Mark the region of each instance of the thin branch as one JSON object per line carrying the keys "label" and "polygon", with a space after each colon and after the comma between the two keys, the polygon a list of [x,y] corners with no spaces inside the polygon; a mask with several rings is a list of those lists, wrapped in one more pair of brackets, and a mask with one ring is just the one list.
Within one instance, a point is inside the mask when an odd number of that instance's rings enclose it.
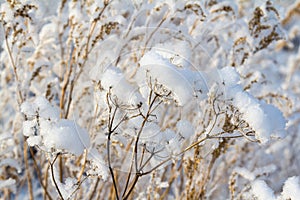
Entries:
{"label": "thin branch", "polygon": [[87,161],[87,151],[88,150],[84,149],[84,153],[83,158],[84,156],[83,160],[84,158],[84,163],[82,165],[81,170],[79,174],[79,176],[77,180],[77,182],[81,182],[80,181],[85,169]]}
{"label": "thin branch", "polygon": [[209,137],[207,136],[198,141],[192,144],[188,147],[184,149],[184,150],[179,153],[174,155],[173,157],[169,157],[169,158],[163,161],[154,167],[150,170],[141,174],[141,176],[147,175],[148,174],[154,171],[164,164],[171,160],[175,157],[181,156],[182,155],[186,152],[195,147],[207,139],[209,139]]}
{"label": "thin branch", "polygon": [[114,188],[116,195],[117,200],[119,200],[119,196],[116,182],[114,172],[112,168],[111,162],[110,147],[111,142],[112,128],[115,116],[117,111],[117,107],[116,106],[114,110],[112,115],[112,108],[109,102],[109,94],[108,92],[106,96],[107,100],[109,112],[108,127],[108,131],[107,148],[107,156],[109,169],[113,183]]}
{"label": "thin branch", "polygon": [[107,147],[108,161],[109,169],[112,179],[114,188],[116,195],[117,200],[119,200],[119,196],[117,187],[115,178],[113,169],[112,168],[111,163],[110,148],[111,138],[111,134],[109,134],[108,137],[107,143]]}
{"label": "thin branch", "polygon": [[123,199],[126,200],[127,200],[129,196],[132,192],[134,188],[134,187],[136,184],[138,180],[141,175],[142,174],[136,174],[133,181],[132,182],[132,183],[129,190],[126,194],[127,195],[124,195]]}
{"label": "thin branch", "polygon": [[34,167],[37,173],[38,179],[41,185],[44,190],[45,193],[47,197],[51,200],[53,199],[49,193],[46,186],[45,186],[43,182],[41,173],[39,167],[35,158],[34,153],[32,149],[33,148],[29,148],[30,153],[33,160]]}
{"label": "thin branch", "polygon": [[95,186],[94,185],[93,190],[90,196],[89,200],[92,200],[96,193],[97,188],[100,181],[100,179],[98,176],[97,179]]}
{"label": "thin branch", "polygon": [[86,181],[89,176],[89,175],[85,177],[82,181],[78,181],[77,186],[77,187],[71,194],[68,198],[68,200],[80,189],[80,187],[84,181]]}
{"label": "thin branch", "polygon": [[140,171],[142,171],[144,167],[148,164],[155,154],[156,153],[151,153],[149,157],[147,159],[140,167]]}
{"label": "thin branch", "polygon": [[[134,188],[140,176],[141,176],[140,169],[138,166],[138,145],[140,138],[141,135],[145,125],[148,120],[149,117],[151,116],[152,108],[155,102],[158,97],[157,94],[151,101],[152,91],[153,90],[150,90],[149,99],[149,107],[145,117],[137,134],[134,147],[134,156],[135,172],[136,170],[135,176],[131,184],[127,193],[126,194],[126,189],[124,192],[124,199],[127,199]],[[130,177],[130,175],[129,175],[127,181]],[[126,188],[127,190],[127,186],[126,184]]]}
{"label": "thin branch", "polygon": [[130,168],[130,172],[129,170],[126,182],[122,196],[123,199],[126,193],[126,191],[128,187],[130,180],[133,166],[133,162],[131,162]]}
{"label": "thin branch", "polygon": [[20,80],[18,76],[17,69],[15,62],[13,58],[11,48],[9,46],[8,41],[8,37],[6,33],[5,32],[5,26],[2,24],[4,32],[5,38],[5,42],[6,48],[8,53],[12,68],[13,68],[14,74],[16,79],[17,85],[16,91],[18,96],[18,104],[20,105],[22,105],[20,104],[24,102],[24,99],[21,92],[20,87],[19,89]]}
{"label": "thin branch", "polygon": [[143,163],[143,161],[145,154],[146,148],[145,147],[145,143],[144,145],[144,149],[143,147],[142,155],[140,159],[140,163],[139,168],[141,171],[141,167]]}
{"label": "thin branch", "polygon": [[51,162],[49,161],[51,172],[51,174],[52,180],[59,195],[62,200],[64,200],[64,199],[61,192],[55,179],[54,172],[54,166],[53,166],[56,160],[60,154],[59,152],[58,155],[57,153],[53,161],[54,162]]}
{"label": "thin branch", "polygon": [[153,36],[158,30],[161,26],[166,20],[169,14],[169,10],[163,17],[157,26],[155,27],[154,31],[151,32],[149,38],[146,40],[144,48],[142,51],[141,56],[142,56],[144,55],[147,48],[148,44]]}
{"label": "thin branch", "polygon": [[34,199],[32,185],[31,178],[30,169],[29,171],[28,156],[28,149],[27,142],[25,140],[25,136],[24,138],[24,144],[23,148],[24,148],[23,150],[24,158],[26,173],[27,179],[28,189],[29,195],[29,199],[32,200]]}
{"label": "thin branch", "polygon": [[243,130],[239,130],[240,132],[248,141],[253,142],[257,142],[259,141],[255,139],[251,139],[247,134],[251,133],[254,131],[250,131],[246,133],[245,134]]}

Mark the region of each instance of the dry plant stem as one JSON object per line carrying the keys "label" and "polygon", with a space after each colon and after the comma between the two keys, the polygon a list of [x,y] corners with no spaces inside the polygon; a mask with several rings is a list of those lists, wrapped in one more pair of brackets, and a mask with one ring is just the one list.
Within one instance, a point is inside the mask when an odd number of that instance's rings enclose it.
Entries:
{"label": "dry plant stem", "polygon": [[[120,125],[124,122],[131,119],[132,119],[142,115],[141,114],[135,115],[128,117],[126,113],[117,124],[113,127],[113,122],[114,124],[116,114],[118,109],[123,109],[118,104],[111,99],[110,93],[107,93],[107,97],[106,98],[109,111],[108,127],[108,131],[109,141],[111,136]],[[118,195],[117,188],[116,179],[112,167],[111,167],[110,172],[113,180],[115,191]],[[129,183],[132,169],[132,162],[130,169],[130,171],[127,178],[127,183],[126,181],[124,192],[122,196],[124,196],[125,193]],[[112,142],[108,141],[106,142],[110,142],[107,145],[108,160],[109,166],[111,165],[110,144]],[[110,103],[110,102],[115,106],[114,109],[113,113],[112,111],[112,106]],[[138,108],[130,109],[127,110],[134,110],[139,109],[139,107]],[[130,143],[131,144],[133,141]],[[129,145],[128,148],[130,147]],[[133,157],[132,160],[133,162]]]}
{"label": "dry plant stem", "polygon": [[[66,73],[63,81],[63,85],[61,89],[60,107],[61,112],[60,113],[60,118],[65,118],[64,114],[62,114],[66,111],[64,111],[65,107],[65,97],[66,91],[70,81],[70,77],[72,73],[73,60],[72,59],[74,51],[74,47],[72,47],[69,60],[69,69],[67,73]],[[60,182],[63,182],[63,159],[61,155],[59,155],[59,172]],[[71,95],[70,93],[69,95]]]}
{"label": "dry plant stem", "polygon": [[104,198],[100,198],[103,191],[103,189],[105,185],[106,184],[103,184],[101,185],[99,190],[97,190],[97,194],[96,199],[99,200],[103,199]]}
{"label": "dry plant stem", "polygon": [[73,64],[72,59],[74,51],[74,47],[72,47],[72,50],[70,55],[68,68],[69,68],[68,72],[65,74],[63,82],[63,85],[61,89],[61,91],[60,106],[61,112],[60,117],[63,118],[64,116],[63,114],[65,106],[65,97],[66,91],[70,81],[70,77],[72,73],[72,68]]}
{"label": "dry plant stem", "polygon": [[[16,90],[18,97],[18,104],[21,105],[21,104],[24,100],[21,92],[19,88],[20,81],[18,76],[17,69],[17,68],[14,61],[10,47],[9,47],[7,35],[5,33],[5,42],[6,48],[8,53],[12,68],[13,68],[14,74],[17,82],[17,86]],[[5,31],[4,25],[2,25],[4,30]]]}
{"label": "dry plant stem", "polygon": [[[127,189],[130,181],[133,167],[133,162],[132,163],[131,161],[130,169],[128,173],[127,179],[126,182],[122,196],[123,199],[126,194]],[[132,157],[132,162],[133,160],[133,159]]]}
{"label": "dry plant stem", "polygon": [[[158,97],[158,95],[156,95],[153,99],[152,101],[149,99],[151,102],[148,109],[146,116],[145,116],[138,133],[137,136],[135,143],[134,149],[135,161],[135,169],[137,174],[139,173],[140,169],[138,167],[138,157],[137,159],[138,153],[138,145],[140,138],[142,132],[145,125],[154,109],[152,111],[152,108],[155,102]],[[152,90],[150,93],[150,97],[151,99]]]}
{"label": "dry plant stem", "polygon": [[80,182],[81,179],[85,169],[87,161],[87,151],[85,148],[83,157],[84,161],[84,164],[83,162],[82,166],[79,176],[77,180],[77,182]]}
{"label": "dry plant stem", "polygon": [[142,57],[145,53],[145,49],[146,50],[148,45],[150,41],[153,36],[161,26],[163,23],[167,18],[169,14],[169,10],[164,16],[157,26],[156,27],[153,32],[152,31],[148,39],[146,40],[144,48],[142,51],[141,55]]}
{"label": "dry plant stem", "polygon": [[[148,44],[153,36],[161,26],[163,23],[164,22],[165,22],[169,14],[169,10],[164,16],[160,22],[154,30],[153,33],[152,31],[149,37],[146,41],[144,47],[141,52],[141,58],[145,53],[147,48],[150,49],[146,46],[148,46]],[[131,73],[130,77],[134,77],[136,75],[137,71],[138,68],[136,68],[132,74]],[[120,58],[119,57],[116,61],[116,65],[118,63]]]}
{"label": "dry plant stem", "polygon": [[[156,94],[155,93],[155,97],[151,100],[153,92],[151,89],[148,102],[150,104],[147,112],[145,116],[144,116],[141,114],[144,118],[144,119],[139,130],[135,141],[134,150],[134,157],[135,171],[135,175],[132,182],[131,183],[128,191],[127,193],[125,189],[123,195],[123,199],[127,199],[132,192],[140,176],[141,178],[142,174],[141,172],[140,172],[145,165],[149,162],[153,155],[150,156],[150,160],[149,158],[143,166],[142,162],[143,156],[140,161],[140,165],[138,167],[138,146],[141,134],[146,123],[151,115],[151,114],[157,107],[159,105],[163,102],[162,101],[158,102],[158,103],[153,109],[154,104],[159,96]],[[130,170],[127,180],[126,185],[126,190],[130,179],[130,176],[131,172]]]}
{"label": "dry plant stem", "polygon": [[44,190],[44,192],[49,199],[52,200],[52,198],[43,182],[41,173],[39,169],[39,165],[38,167],[37,162],[35,158],[34,153],[32,149],[33,148],[29,148],[31,156],[33,160],[34,167],[37,173],[38,179],[41,185]]}
{"label": "dry plant stem", "polygon": [[141,172],[141,176],[146,175],[151,173],[157,169],[161,166],[169,161],[170,161],[175,157],[177,157],[184,154],[186,152],[190,150],[198,145],[207,139],[210,139],[209,136],[207,136],[198,141],[192,144],[188,147],[179,153],[174,155],[173,157],[169,157],[169,158],[163,161],[154,167],[150,170],[146,172],[142,173]]}
{"label": "dry plant stem", "polygon": [[77,185],[77,188],[70,194],[72,195],[69,195],[68,199],[70,199],[80,188],[83,182],[87,180],[89,177],[89,175],[85,177],[82,181],[78,181],[76,185]]}
{"label": "dry plant stem", "polygon": [[86,61],[89,54],[92,48],[90,50],[89,48],[89,44],[94,31],[97,23],[99,21],[105,10],[108,6],[110,2],[106,2],[105,1],[104,6],[98,15],[96,19],[93,20],[89,33],[87,40],[85,51],[85,61]]}
{"label": "dry plant stem", "polygon": [[109,92],[107,95],[107,101],[109,109],[109,114],[108,127],[108,131],[107,148],[107,156],[109,169],[113,183],[114,191],[115,191],[117,200],[119,200],[119,196],[117,187],[116,180],[113,169],[112,168],[111,161],[110,148],[111,140],[111,136],[113,132],[113,127],[112,129],[114,119],[117,111],[117,107],[116,106],[114,110],[112,115],[112,107],[109,102]]}
{"label": "dry plant stem", "polygon": [[65,110],[65,114],[64,118],[68,118],[69,113],[71,104],[72,102],[72,98],[73,90],[75,85],[75,81],[73,80],[72,79],[70,86],[69,94],[70,93],[68,96],[67,102],[67,106]]}
{"label": "dry plant stem", "polygon": [[181,170],[182,166],[182,161],[178,169],[177,170],[175,166],[173,166],[173,170],[172,175],[169,179],[168,183],[169,187],[168,186],[162,195],[161,195],[159,199],[161,200],[166,199],[167,194],[168,195],[171,188],[171,186],[176,178],[176,174],[175,170],[177,171]]}
{"label": "dry plant stem", "polygon": [[141,134],[146,123],[154,110],[163,102],[162,100],[157,103],[157,105],[155,105],[155,103],[158,97],[160,97],[159,95],[155,93],[155,96],[152,100],[152,97],[154,93],[151,89],[150,92],[148,100],[149,107],[147,112],[145,116],[140,112],[140,114],[144,119],[138,132],[137,137],[135,142],[134,151],[134,158],[135,170],[136,170],[134,179],[133,180],[130,185],[128,192],[126,192],[130,179],[131,174],[132,170],[132,164],[128,176],[124,192],[122,196],[125,199],[127,199],[133,190],[140,176],[141,177],[142,175],[141,170],[145,167],[154,155],[154,153],[153,152],[147,160],[146,160],[144,164],[143,165],[144,151],[146,149],[143,149],[143,151],[142,158],[141,156],[139,167],[138,164],[138,157],[137,159],[138,151],[138,145]]}
{"label": "dry plant stem", "polygon": [[116,198],[119,199],[118,194],[117,184],[115,178],[116,180],[114,173],[114,172],[111,165],[110,146],[111,140],[109,135],[109,138],[107,142],[107,146],[108,160],[109,169],[113,182],[113,186],[116,194]]}
{"label": "dry plant stem", "polygon": [[[47,191],[48,185],[48,180],[49,174],[48,169],[49,171],[50,164],[48,163],[45,173],[44,181],[44,185]],[[45,198],[46,200],[46,194],[44,194]]]}
{"label": "dry plant stem", "polygon": [[94,187],[93,188],[93,189],[90,195],[89,200],[92,200],[94,197],[96,193],[98,185],[99,185],[100,179],[98,176]]}
{"label": "dry plant stem", "polygon": [[[101,17],[105,10],[109,4],[109,2],[105,3],[103,8],[96,19],[93,21],[88,35],[87,37],[87,41],[85,49],[84,61],[81,66],[80,69],[80,71],[76,74],[75,78],[71,81],[68,98],[67,104],[67,108],[65,109],[65,113],[64,118],[67,118],[70,110],[70,108],[72,101],[72,96],[74,88],[76,83],[83,71],[83,69],[88,59],[88,55],[89,55],[93,48],[92,46],[89,50],[89,44],[94,31],[97,23]],[[67,75],[68,79],[65,87],[67,87],[70,81],[69,78],[71,74],[72,70],[72,65],[75,61],[73,60],[74,52],[74,46],[71,47],[70,60],[69,59],[70,67],[70,72],[68,76]],[[64,101],[64,98],[61,99]]]}
{"label": "dry plant stem", "polygon": [[127,191],[126,195],[124,195],[123,199],[125,200],[129,198],[129,196],[132,192],[138,180],[141,175],[142,174],[136,174],[129,188],[130,188],[128,192]]}
{"label": "dry plant stem", "polygon": [[29,199],[32,200],[34,199],[32,185],[31,179],[31,175],[29,170],[28,157],[28,148],[27,144],[25,137],[24,138],[24,147],[23,151],[24,157],[25,166],[27,179],[28,189],[29,195]]}
{"label": "dry plant stem", "polygon": [[229,185],[228,188],[230,192],[230,199],[233,200],[235,199],[236,187],[236,181],[237,183],[236,179],[237,173],[235,172],[233,172],[230,177],[229,181]]}
{"label": "dry plant stem", "polygon": [[64,199],[58,186],[54,176],[54,168],[53,166],[56,160],[60,154],[57,154],[54,159],[53,162],[51,162],[49,161],[51,172],[51,174],[52,180],[59,195],[62,200],[64,200]]}
{"label": "dry plant stem", "polygon": [[[7,49],[11,65],[13,69],[17,84],[16,92],[18,96],[18,101],[19,107],[24,101],[24,100],[21,92],[19,86],[20,82],[17,71],[17,68],[13,58],[11,50],[9,46],[8,41],[7,34],[5,34],[5,28],[3,24],[2,25],[4,31],[5,39],[6,50]],[[31,175],[29,170],[28,157],[28,147],[26,142],[26,138],[24,136],[24,140],[23,151],[24,159],[26,171],[27,180],[29,196],[30,200],[32,200],[34,199],[33,194],[31,178]]]}

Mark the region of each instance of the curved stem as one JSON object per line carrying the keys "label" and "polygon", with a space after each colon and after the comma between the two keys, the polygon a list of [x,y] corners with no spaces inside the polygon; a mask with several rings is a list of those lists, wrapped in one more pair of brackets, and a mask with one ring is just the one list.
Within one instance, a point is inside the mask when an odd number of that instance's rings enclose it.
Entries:
{"label": "curved stem", "polygon": [[61,192],[55,179],[54,172],[54,168],[53,166],[56,160],[60,154],[57,154],[54,160],[52,161],[54,162],[51,162],[49,161],[51,172],[51,174],[52,180],[59,195],[62,200],[64,200],[63,196]]}

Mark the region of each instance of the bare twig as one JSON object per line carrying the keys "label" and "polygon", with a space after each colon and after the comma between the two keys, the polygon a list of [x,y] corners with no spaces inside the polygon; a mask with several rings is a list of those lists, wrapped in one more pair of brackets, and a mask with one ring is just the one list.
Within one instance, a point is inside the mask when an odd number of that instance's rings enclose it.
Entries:
{"label": "bare twig", "polygon": [[51,174],[52,180],[59,195],[62,200],[64,200],[64,199],[61,192],[55,179],[54,170],[54,166],[53,166],[55,162],[60,154],[59,152],[58,155],[57,153],[53,161],[54,162],[51,162],[49,161],[51,172]]}
{"label": "bare twig", "polygon": [[111,157],[110,152],[111,136],[113,132],[112,133],[113,128],[112,128],[115,116],[117,111],[117,107],[116,106],[112,114],[112,107],[109,102],[109,97],[110,93],[107,93],[107,100],[109,112],[108,126],[108,130],[107,147],[107,156],[109,169],[113,183],[114,188],[116,195],[117,200],[119,200],[119,196],[117,186],[115,177],[114,172],[112,168]]}
{"label": "bare twig", "polygon": [[92,200],[96,193],[96,191],[100,181],[100,179],[101,178],[97,177],[96,183],[94,187],[93,188],[92,192],[89,199]]}
{"label": "bare twig", "polygon": [[[32,186],[31,177],[28,161],[28,146],[26,140],[25,142],[24,140],[23,152],[25,165],[26,171],[27,180],[28,188],[29,195],[29,199],[32,200],[34,199]],[[25,136],[24,139],[25,140]]]}
{"label": "bare twig", "polygon": [[5,38],[5,42],[6,48],[8,53],[12,68],[13,68],[14,74],[16,79],[17,85],[16,91],[18,96],[18,104],[20,105],[22,105],[20,104],[24,102],[24,100],[23,96],[19,87],[20,87],[20,81],[17,71],[17,67],[13,58],[12,52],[10,47],[8,43],[8,37],[6,33],[5,32],[5,28],[3,24],[2,24],[4,32]]}
{"label": "bare twig", "polygon": [[30,153],[33,160],[34,167],[37,173],[38,179],[41,185],[44,190],[45,195],[46,193],[46,197],[47,197],[51,200],[53,199],[49,193],[46,186],[45,186],[43,182],[41,173],[39,167],[35,158],[34,153],[32,149],[33,148],[29,148]]}

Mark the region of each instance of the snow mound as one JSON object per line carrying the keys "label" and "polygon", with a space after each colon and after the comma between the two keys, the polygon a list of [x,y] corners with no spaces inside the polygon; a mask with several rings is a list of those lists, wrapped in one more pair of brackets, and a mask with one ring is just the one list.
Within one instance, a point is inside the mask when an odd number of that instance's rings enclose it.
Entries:
{"label": "snow mound", "polygon": [[225,92],[226,98],[231,99],[233,104],[242,114],[245,121],[252,127],[255,132],[255,137],[262,143],[268,142],[271,137],[278,138],[282,138],[287,134],[285,129],[286,125],[286,121],[281,111],[274,106],[266,103],[257,99],[253,96],[244,90],[239,84],[239,75],[235,68],[231,67],[226,67],[218,71],[225,86]]}
{"label": "snow mound", "polygon": [[109,91],[118,98],[119,101],[127,105],[136,105],[143,101],[141,96],[133,86],[129,84],[121,70],[115,67],[110,67],[106,69],[106,70],[102,75],[100,79],[101,81],[101,86],[102,86],[104,90]]}
{"label": "snow mound", "polygon": [[272,189],[267,185],[265,181],[261,180],[257,180],[252,183],[252,191],[255,196],[258,200],[276,200],[276,198]]}
{"label": "snow mound", "polygon": [[28,120],[23,122],[23,135],[27,137],[27,141],[30,146],[38,146],[50,152],[54,149],[59,152],[63,150],[78,156],[83,153],[84,149],[90,147],[90,141],[89,136],[86,130],[82,128],[74,121],[69,120],[65,119],[59,119],[59,112],[56,107],[51,105],[49,101],[43,97],[37,97],[33,102],[25,101],[21,106],[21,110],[28,118]]}
{"label": "snow mound", "polygon": [[295,177],[291,177],[286,180],[284,186],[283,185],[283,190],[282,195],[283,199],[288,199],[295,200],[299,199],[300,195],[300,186],[299,177],[297,176],[293,176]]}
{"label": "snow mound", "polygon": [[43,143],[47,149],[56,148],[54,149],[60,150],[64,150],[78,156],[83,153],[84,149],[89,147],[90,143],[88,134],[85,130],[81,128],[74,122],[69,120],[63,119],[62,119],[55,123],[54,123],[44,120],[41,123],[41,134]]}
{"label": "snow mound", "polygon": [[180,68],[173,64],[167,59],[158,53],[154,51],[150,51],[145,54],[139,62],[142,70],[145,77],[151,77],[151,80],[157,81],[157,83],[161,84],[171,91],[174,96],[176,101],[177,101],[178,105],[182,106],[188,103],[195,95],[196,91],[206,91],[207,88],[200,72],[195,72],[185,68],[185,69]]}

